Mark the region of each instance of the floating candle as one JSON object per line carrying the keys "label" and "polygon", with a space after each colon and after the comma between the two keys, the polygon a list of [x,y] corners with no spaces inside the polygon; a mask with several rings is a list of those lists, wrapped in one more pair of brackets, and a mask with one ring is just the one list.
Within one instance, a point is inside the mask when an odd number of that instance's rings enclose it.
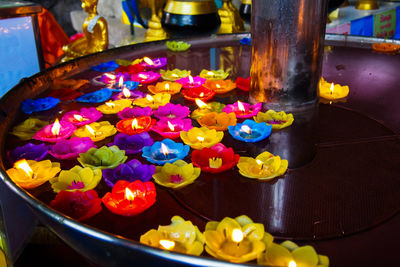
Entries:
{"label": "floating candle", "polygon": [[143,244],[159,248],[166,250],[197,256],[201,255],[204,249],[204,237],[197,227],[193,225],[191,221],[185,221],[182,217],[178,216],[173,216],[171,219],[171,224],[166,226],[159,226],[157,230],[152,229],[144,234],[140,237],[140,242]]}
{"label": "floating candle", "polygon": [[286,172],[288,165],[288,160],[283,160],[278,156],[276,156],[266,151],[257,156],[255,159],[250,157],[241,157],[237,165],[240,174],[248,178],[263,180],[269,180],[282,175]]}
{"label": "floating candle", "polygon": [[35,112],[39,112],[51,109],[57,105],[60,101],[60,99],[51,97],[45,97],[47,98],[42,98],[34,100],[30,99],[24,100],[21,105],[22,112],[26,114],[30,114]]}
{"label": "floating candle", "polygon": [[114,74],[106,73],[100,77],[99,81],[107,85],[108,88],[113,89],[122,89],[124,82],[130,80],[130,75],[127,73],[116,73]]}
{"label": "floating candle", "polygon": [[109,101],[104,104],[97,107],[97,110],[101,111],[104,114],[115,114],[121,111],[127,107],[129,107],[132,105],[132,101],[128,99],[119,99],[121,100]]}
{"label": "floating candle", "polygon": [[36,145],[32,143],[28,143],[28,144],[15,148],[11,153],[10,152],[8,158],[11,164],[17,161],[23,159],[29,160],[40,161],[44,159],[47,155],[48,154],[47,147],[44,143],[42,143],[38,145]]}
{"label": "floating candle", "polygon": [[163,186],[176,189],[181,188],[190,184],[194,182],[199,176],[201,172],[201,168],[195,168],[192,163],[189,164],[182,160],[178,160],[172,163],[167,163],[163,166],[157,166],[153,177],[156,183]]}
{"label": "floating candle", "polygon": [[237,87],[238,88],[244,91],[249,91],[250,89],[250,77],[246,78],[238,77],[237,78],[235,82]]}
{"label": "floating candle", "polygon": [[50,97],[56,98],[60,99],[61,102],[65,102],[69,101],[74,100],[82,95],[82,92],[69,88],[65,88],[63,89],[59,89],[50,91],[48,95]]}
{"label": "floating candle", "polygon": [[78,160],[82,166],[87,167],[94,169],[98,168],[103,169],[111,169],[115,168],[126,161],[127,157],[124,150],[120,150],[117,146],[113,146],[109,147],[104,146],[100,148],[91,148],[85,153],[80,153]]}
{"label": "floating candle", "polygon": [[97,186],[100,181],[102,177],[102,173],[100,169],[93,169],[89,167],[83,168],[77,165],[69,170],[62,170],[59,175],[49,180],[54,192],[58,193],[63,190],[72,192],[78,190],[83,192],[89,190],[93,189]]}
{"label": "floating candle", "polygon": [[189,76],[181,78],[177,80],[174,81],[183,85],[181,86],[185,89],[193,89],[199,87],[200,87],[205,83],[206,79],[204,78],[198,77],[200,76],[192,77],[190,74]]}
{"label": "floating candle", "polygon": [[144,72],[136,73],[131,75],[131,80],[136,81],[142,84],[149,84],[157,81],[161,76],[159,73],[155,73],[155,72],[150,71],[148,72]]}
{"label": "floating candle", "polygon": [[257,142],[263,140],[269,136],[271,134],[272,126],[268,125],[264,122],[260,123],[256,123],[255,121],[251,120],[246,120],[242,123],[238,123],[234,126],[228,126],[228,130],[232,137],[240,141],[249,142]]}
{"label": "floating candle", "polygon": [[158,109],[154,111],[154,116],[160,119],[165,118],[172,119],[177,118],[182,118],[180,119],[187,118],[190,113],[190,111],[188,107],[177,104],[168,103],[166,105],[158,107]]}
{"label": "floating candle", "polygon": [[183,131],[180,133],[181,139],[182,139],[184,143],[188,145],[194,149],[201,149],[205,147],[211,147],[221,141],[224,135],[225,134],[221,131],[217,131],[213,129],[211,130],[205,127],[197,128],[199,127],[195,127],[188,131]]}
{"label": "floating candle", "polygon": [[204,114],[200,119],[197,120],[200,125],[209,129],[214,129],[220,131],[224,131],[228,129],[228,126],[233,126],[237,124],[237,121],[236,116],[233,112],[228,114],[224,112],[219,113],[213,112],[212,112]]}
{"label": "floating candle", "polygon": [[400,45],[392,43],[373,43],[372,45],[372,49],[376,51],[382,52],[389,53],[397,52],[400,48]]}
{"label": "floating candle", "polygon": [[92,69],[96,71],[103,72],[108,72],[113,71],[120,66],[114,61],[108,61],[110,62],[105,62],[95,66],[92,66]]}
{"label": "floating candle", "polygon": [[170,102],[171,96],[170,94],[162,93],[158,93],[152,96],[148,94],[145,98],[141,98],[137,99],[133,102],[133,104],[141,107],[150,107],[153,109],[155,109],[161,106],[165,105]]}
{"label": "floating candle", "polygon": [[113,143],[109,144],[109,146],[115,145],[116,146],[125,151],[127,155],[134,154],[138,153],[142,151],[143,147],[147,146],[151,146],[154,143],[153,140],[147,132],[141,132],[143,133],[133,135],[129,135],[122,133],[116,135],[114,139]]}
{"label": "floating candle", "polygon": [[152,107],[146,107],[142,108],[138,107],[130,108],[128,107],[119,112],[118,113],[118,117],[122,119],[127,119],[136,117],[147,116],[151,116],[153,112],[151,108]]}
{"label": "floating candle", "polygon": [[200,75],[199,76],[208,80],[222,80],[226,79],[229,75],[229,73],[221,69],[217,70],[207,70],[203,69],[200,73]]}
{"label": "floating candle", "polygon": [[104,88],[91,93],[89,93],[77,98],[76,100],[77,102],[92,103],[100,103],[108,100],[112,95],[112,90],[108,89],[109,88]]}
{"label": "floating candle", "polygon": [[196,99],[195,101],[199,108],[193,111],[190,117],[197,120],[199,119],[206,114],[212,112],[221,113],[223,108],[225,107],[225,104],[223,104],[219,102],[215,102],[205,103],[199,99]]}
{"label": "floating candle", "polygon": [[173,95],[179,93],[182,87],[182,85],[178,83],[166,81],[162,82],[160,82],[155,85],[156,86],[150,85],[149,84],[148,89],[151,93],[155,94],[160,93],[165,93]]}
{"label": "floating candle", "polygon": [[144,183],[139,180],[137,180],[131,183],[121,180],[116,183],[111,192],[106,193],[102,200],[103,204],[113,213],[118,215],[127,216],[133,216],[141,213],[152,206],[155,202],[156,198],[156,190],[154,184],[151,182],[146,182]]}
{"label": "floating candle", "polygon": [[[120,73],[129,73],[127,74],[131,75],[142,72],[145,70],[145,67],[139,64],[135,64],[131,65],[130,64],[125,66],[120,65],[115,71],[115,72]],[[126,82],[125,83],[126,85]]]}
{"label": "floating candle", "polygon": [[12,134],[18,137],[19,139],[24,140],[29,140],[41,129],[48,125],[49,123],[36,118],[28,118],[23,122],[14,127],[10,134]]}
{"label": "floating candle", "polygon": [[349,91],[349,87],[347,86],[342,86],[338,84],[330,83],[326,82],[321,76],[321,80],[319,84],[319,91],[320,97],[330,100],[334,100],[344,98],[348,95]]}
{"label": "floating candle", "polygon": [[81,137],[87,137],[91,138],[94,142],[100,141],[108,137],[113,135],[117,132],[116,128],[107,121],[103,121],[99,122],[95,122],[84,126],[79,128],[74,132],[74,136]]}
{"label": "floating candle", "polygon": [[191,74],[191,73],[190,69],[188,72],[188,70],[172,69],[174,70],[160,70],[160,73],[163,79],[169,81],[175,81],[182,78],[187,77]]}
{"label": "floating candle", "polygon": [[162,136],[166,138],[174,139],[179,137],[181,131],[187,131],[194,127],[192,125],[191,119],[182,119],[178,118],[172,119],[163,117],[152,127],[152,130],[156,132]]}
{"label": "floating candle", "polygon": [[172,51],[175,52],[182,52],[188,50],[191,46],[192,45],[188,43],[183,41],[167,41],[166,44],[167,48]]}
{"label": "floating candle", "polygon": [[50,147],[48,152],[54,157],[58,159],[73,159],[78,157],[80,153],[84,153],[87,152],[90,148],[95,147],[94,142],[88,137],[81,137],[83,138],[75,137],[70,138],[72,139],[64,140],[60,140],[54,145]]}
{"label": "floating candle", "polygon": [[190,148],[188,145],[184,145],[181,143],[176,143],[170,139],[165,139],[160,142],[156,142],[151,146],[143,147],[142,156],[148,160],[149,162],[154,163],[159,165],[163,165],[166,163],[172,163],[179,159],[183,159],[188,155]]}
{"label": "floating candle", "polygon": [[260,112],[254,118],[254,119],[257,123],[264,122],[268,124],[266,125],[271,125],[273,130],[278,130],[289,126],[292,125],[293,121],[294,121],[293,114],[289,113],[290,114],[286,114],[284,111],[278,112],[275,111],[270,109],[266,113]]}
{"label": "floating candle", "polygon": [[117,123],[116,127],[119,132],[131,135],[136,134],[138,134],[144,132],[149,131],[154,124],[155,124],[155,120],[152,120],[151,117],[147,116],[143,116],[141,117],[126,119],[122,120]]}
{"label": "floating candle", "polygon": [[192,101],[196,101],[196,99],[198,99],[204,101],[210,100],[215,94],[215,91],[207,89],[208,88],[202,87],[197,87],[195,88],[182,90],[182,95],[183,95],[185,99]]}
{"label": "floating candle", "polygon": [[239,101],[235,102],[237,103],[231,104],[226,106],[222,111],[229,113],[233,112],[235,113],[237,118],[250,118],[257,115],[257,113],[261,110],[262,106],[262,103],[258,103],[254,105],[253,105]]}
{"label": "floating candle", "polygon": [[78,191],[71,192],[69,191],[62,191],[56,195],[56,198],[50,202],[50,207],[79,221],[83,221],[88,219],[92,217],[102,211],[101,200],[95,190],[89,190],[84,192]]}
{"label": "floating candle", "polygon": [[201,150],[196,150],[192,152],[192,162],[196,167],[200,167],[202,171],[213,173],[217,173],[225,171],[231,169],[238,163],[240,156],[234,153],[233,149],[225,147],[222,143],[218,143],[210,148],[204,148]]}
{"label": "floating candle", "polygon": [[88,124],[89,124],[98,120],[102,117],[102,113],[95,108],[93,107],[89,107],[91,108],[83,108],[79,110],[81,111],[70,111],[64,114],[61,120],[62,121],[66,121],[76,126],[82,126]]}
{"label": "floating candle", "polygon": [[141,65],[147,70],[151,70],[163,68],[167,63],[167,58],[165,57],[151,59],[147,57],[144,57],[142,62],[139,64]]}
{"label": "floating candle", "polygon": [[236,84],[234,83],[230,80],[208,80],[202,85],[208,89],[215,91],[217,94],[221,94],[229,92],[236,88]]}
{"label": "floating candle", "polygon": [[135,100],[135,99],[144,97],[144,93],[140,91],[136,90],[129,90],[128,88],[124,87],[121,92],[113,96],[112,99],[115,100],[125,99],[130,100]]}
{"label": "floating candle", "polygon": [[54,123],[46,126],[35,134],[32,139],[40,140],[41,141],[54,143],[60,140],[69,138],[74,132],[77,128],[72,124],[68,122],[64,121],[59,122],[57,118]]}
{"label": "floating candle", "polygon": [[28,160],[23,159],[14,163],[14,167],[6,171],[9,177],[18,185],[23,188],[28,189],[32,189],[37,187],[43,184],[56,175],[60,170],[60,163],[56,162],[52,162],[49,160],[40,161]]}

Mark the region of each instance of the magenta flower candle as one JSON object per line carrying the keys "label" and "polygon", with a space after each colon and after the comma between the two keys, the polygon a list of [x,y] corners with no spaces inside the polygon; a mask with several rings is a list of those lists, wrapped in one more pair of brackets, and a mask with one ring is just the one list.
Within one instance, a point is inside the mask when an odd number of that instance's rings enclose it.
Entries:
{"label": "magenta flower candle", "polygon": [[152,127],[152,130],[156,132],[162,136],[166,138],[174,139],[179,137],[181,131],[187,131],[194,127],[192,125],[191,119],[187,118],[187,119],[176,118],[174,119],[164,118],[166,117],[159,119],[161,120],[157,122],[157,124]]}
{"label": "magenta flower candle", "polygon": [[93,107],[89,107],[91,108],[83,108],[79,110],[81,111],[72,111],[65,113],[61,120],[61,122],[66,121],[78,127],[83,126],[89,124],[98,120],[102,117],[102,113],[95,108]]}
{"label": "magenta flower candle", "polygon": [[184,89],[193,89],[199,87],[201,87],[206,81],[206,79],[198,76],[193,77],[189,75],[190,76],[186,77],[174,81],[180,83]]}
{"label": "magenta flower candle", "polygon": [[99,81],[103,83],[108,85],[109,88],[118,89],[122,87],[125,81],[126,81],[130,80],[130,76],[129,73],[114,73],[116,74],[105,73],[100,77]]}
{"label": "magenta flower candle", "polygon": [[123,110],[119,112],[118,113],[119,118],[123,119],[127,119],[132,118],[146,116],[151,116],[153,112],[151,107],[146,107],[142,108],[138,107],[130,108],[128,107]]}
{"label": "magenta flower candle", "polygon": [[59,122],[57,118],[54,123],[46,126],[35,134],[33,137],[33,139],[46,142],[54,143],[60,140],[66,139],[70,137],[74,132],[77,129],[74,125],[69,122],[63,121]]}
{"label": "magenta flower candle", "polygon": [[161,74],[154,72],[151,71],[147,72],[142,72],[136,73],[131,75],[131,80],[134,81],[138,82],[142,84],[149,84],[154,82],[158,80],[161,76]]}
{"label": "magenta flower candle", "polygon": [[154,116],[160,119],[165,118],[173,119],[176,118],[184,118],[189,116],[190,112],[190,111],[188,107],[177,104],[168,103],[168,104],[158,107],[158,109],[154,111]]}
{"label": "magenta flower candle", "polygon": [[87,152],[91,147],[96,148],[96,147],[93,141],[88,137],[78,138],[80,137],[72,137],[71,139],[67,140],[60,140],[55,144],[49,148],[49,154],[50,154],[57,159],[73,159],[78,157],[80,153],[84,153]]}
{"label": "magenta flower candle", "polygon": [[142,66],[147,70],[151,70],[163,68],[167,63],[167,58],[165,57],[151,59],[147,57],[144,57],[142,62],[139,64]]}
{"label": "magenta flower candle", "polygon": [[237,118],[250,118],[257,115],[259,111],[260,111],[262,107],[262,103],[261,102],[254,105],[253,105],[239,101],[236,102],[236,103],[228,105],[224,108],[223,107],[222,111],[228,113],[234,112],[235,113]]}

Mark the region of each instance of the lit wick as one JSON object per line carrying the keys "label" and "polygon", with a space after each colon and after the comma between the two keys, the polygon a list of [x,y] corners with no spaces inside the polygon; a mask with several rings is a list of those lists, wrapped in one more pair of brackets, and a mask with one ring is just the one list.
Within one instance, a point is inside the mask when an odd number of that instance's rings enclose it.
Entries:
{"label": "lit wick", "polygon": [[205,139],[204,137],[198,136],[197,138],[200,142],[202,144]]}
{"label": "lit wick", "polygon": [[290,261],[288,267],[297,267],[297,263],[296,265],[295,261]]}
{"label": "lit wick", "polygon": [[56,119],[52,126],[51,131],[53,135],[53,136],[58,137],[59,133],[60,135],[60,130],[61,126],[58,119]]}
{"label": "lit wick", "polygon": [[161,151],[164,155],[166,160],[168,160],[168,154],[169,152],[167,146],[165,144],[161,143]]}
{"label": "lit wick", "polygon": [[171,121],[167,121],[168,125],[169,128],[171,132],[174,132],[175,130],[175,128],[173,124],[171,123],[169,122]]}
{"label": "lit wick", "polygon": [[190,75],[188,76],[189,80],[189,82],[192,86],[194,82],[194,81],[193,77]]}
{"label": "lit wick", "polygon": [[125,189],[125,197],[130,203],[131,205],[132,203],[132,202],[135,198],[135,196],[131,190],[127,187]]}
{"label": "lit wick", "polygon": [[144,57],[143,60],[149,65],[154,65],[154,63],[150,58],[146,57]]}
{"label": "lit wick", "polygon": [[165,90],[168,91],[169,91],[170,87],[168,83],[166,83],[165,86]]}
{"label": "lit wick", "polygon": [[208,105],[206,103],[199,99],[195,99],[195,101],[197,105],[200,109],[207,109],[208,107]]}
{"label": "lit wick", "polygon": [[247,125],[242,125],[240,130],[247,134],[250,139],[251,137],[252,132],[251,128]]}
{"label": "lit wick", "polygon": [[232,241],[236,243],[237,245],[238,247],[240,243],[244,238],[244,235],[242,231],[239,229],[234,229],[232,232]]}
{"label": "lit wick", "polygon": [[129,89],[125,88],[124,87],[122,92],[124,97],[128,99],[131,97],[131,93]]}
{"label": "lit wick", "polygon": [[246,110],[245,109],[244,105],[239,101],[237,101],[238,107],[238,108],[242,113],[242,115],[244,115]]}
{"label": "lit wick", "polygon": [[150,95],[148,94],[146,97],[146,98],[150,103],[151,101],[153,105],[154,103],[154,98]]}
{"label": "lit wick", "polygon": [[332,95],[334,91],[334,84],[332,81],[330,89],[330,94]]}
{"label": "lit wick", "polygon": [[159,242],[161,246],[167,250],[171,250],[175,247],[175,243],[174,241],[166,240],[160,240]]}
{"label": "lit wick", "polygon": [[118,88],[122,88],[123,87],[124,81],[123,76],[120,76],[119,81]]}
{"label": "lit wick", "polygon": [[115,104],[111,102],[106,102],[108,103],[105,103],[109,108],[114,109],[115,108]]}
{"label": "lit wick", "polygon": [[22,159],[14,163],[14,167],[17,169],[21,169],[22,170],[27,174],[29,178],[34,179],[35,177],[33,171],[26,160],[24,159]]}
{"label": "lit wick", "polygon": [[261,172],[262,170],[263,172],[264,164],[261,160],[257,159],[256,160],[256,161],[260,169]]}
{"label": "lit wick", "polygon": [[94,129],[88,125],[85,125],[86,130],[92,135],[95,137],[96,137],[96,133]]}

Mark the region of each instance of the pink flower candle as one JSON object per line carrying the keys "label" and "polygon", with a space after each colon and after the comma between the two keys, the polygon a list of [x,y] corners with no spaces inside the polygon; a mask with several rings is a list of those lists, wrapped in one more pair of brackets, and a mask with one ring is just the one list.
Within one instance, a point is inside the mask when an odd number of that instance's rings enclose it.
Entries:
{"label": "pink flower candle", "polygon": [[234,112],[235,113],[237,118],[250,118],[257,115],[257,113],[261,110],[262,106],[262,103],[258,103],[254,105],[253,105],[239,101],[235,102],[237,103],[231,104],[226,106],[222,111],[228,113]]}
{"label": "pink flower candle", "polygon": [[198,77],[200,76],[193,77],[189,75],[190,76],[186,77],[176,80],[175,82],[182,84],[182,87],[185,89],[193,89],[199,87],[201,87],[206,81],[206,79],[204,78]]}
{"label": "pink flower candle", "polygon": [[77,128],[74,125],[69,122],[63,121],[59,122],[57,118],[54,123],[46,126],[35,134],[33,138],[34,139],[41,141],[47,142],[54,143],[60,140],[69,138]]}
{"label": "pink flower candle", "polygon": [[65,113],[61,120],[61,122],[66,121],[78,127],[83,126],[89,124],[98,120],[102,117],[102,113],[95,108],[93,107],[89,107],[91,108],[83,108],[79,111],[72,111]]}
{"label": "pink flower candle", "polygon": [[60,140],[54,145],[50,147],[48,152],[54,157],[57,159],[73,159],[78,157],[80,153],[84,153],[91,148],[97,146],[95,146],[93,141],[88,137],[78,138],[80,137],[72,137],[71,139],[67,140]]}
{"label": "pink flower candle", "polygon": [[131,75],[131,80],[134,81],[138,82],[142,84],[149,84],[154,82],[158,80],[161,76],[161,74],[154,72],[151,71],[147,72],[142,72],[136,73]]}
{"label": "pink flower candle", "polygon": [[185,119],[177,118],[173,119],[165,118],[161,118],[157,123],[157,124],[152,127],[152,130],[156,132],[162,136],[166,138],[174,139],[179,137],[181,131],[187,131],[194,127],[192,125],[191,119]]}

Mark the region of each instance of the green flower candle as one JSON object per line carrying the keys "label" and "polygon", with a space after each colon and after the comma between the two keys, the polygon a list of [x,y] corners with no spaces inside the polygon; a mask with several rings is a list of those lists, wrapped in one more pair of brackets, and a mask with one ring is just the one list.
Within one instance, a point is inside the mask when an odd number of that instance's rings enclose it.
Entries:
{"label": "green flower candle", "polygon": [[287,114],[283,111],[277,112],[273,110],[269,110],[266,112],[260,112],[255,116],[253,117],[256,122],[258,123],[262,122],[266,122],[269,125],[271,125],[273,130],[278,130],[289,126],[292,125],[293,121],[294,121],[293,114],[289,113],[290,114]]}
{"label": "green flower candle", "polygon": [[116,146],[106,147],[108,146],[104,146],[100,148],[91,148],[85,153],[81,153],[78,160],[83,167],[97,168],[104,169],[112,169],[123,163],[127,160],[127,156],[125,156],[125,151],[120,149]]}
{"label": "green flower candle", "polygon": [[29,118],[25,120],[25,121],[18,125],[14,127],[12,131],[10,133],[18,137],[19,139],[24,140],[29,140],[40,130],[44,127],[50,123],[34,118]]}

